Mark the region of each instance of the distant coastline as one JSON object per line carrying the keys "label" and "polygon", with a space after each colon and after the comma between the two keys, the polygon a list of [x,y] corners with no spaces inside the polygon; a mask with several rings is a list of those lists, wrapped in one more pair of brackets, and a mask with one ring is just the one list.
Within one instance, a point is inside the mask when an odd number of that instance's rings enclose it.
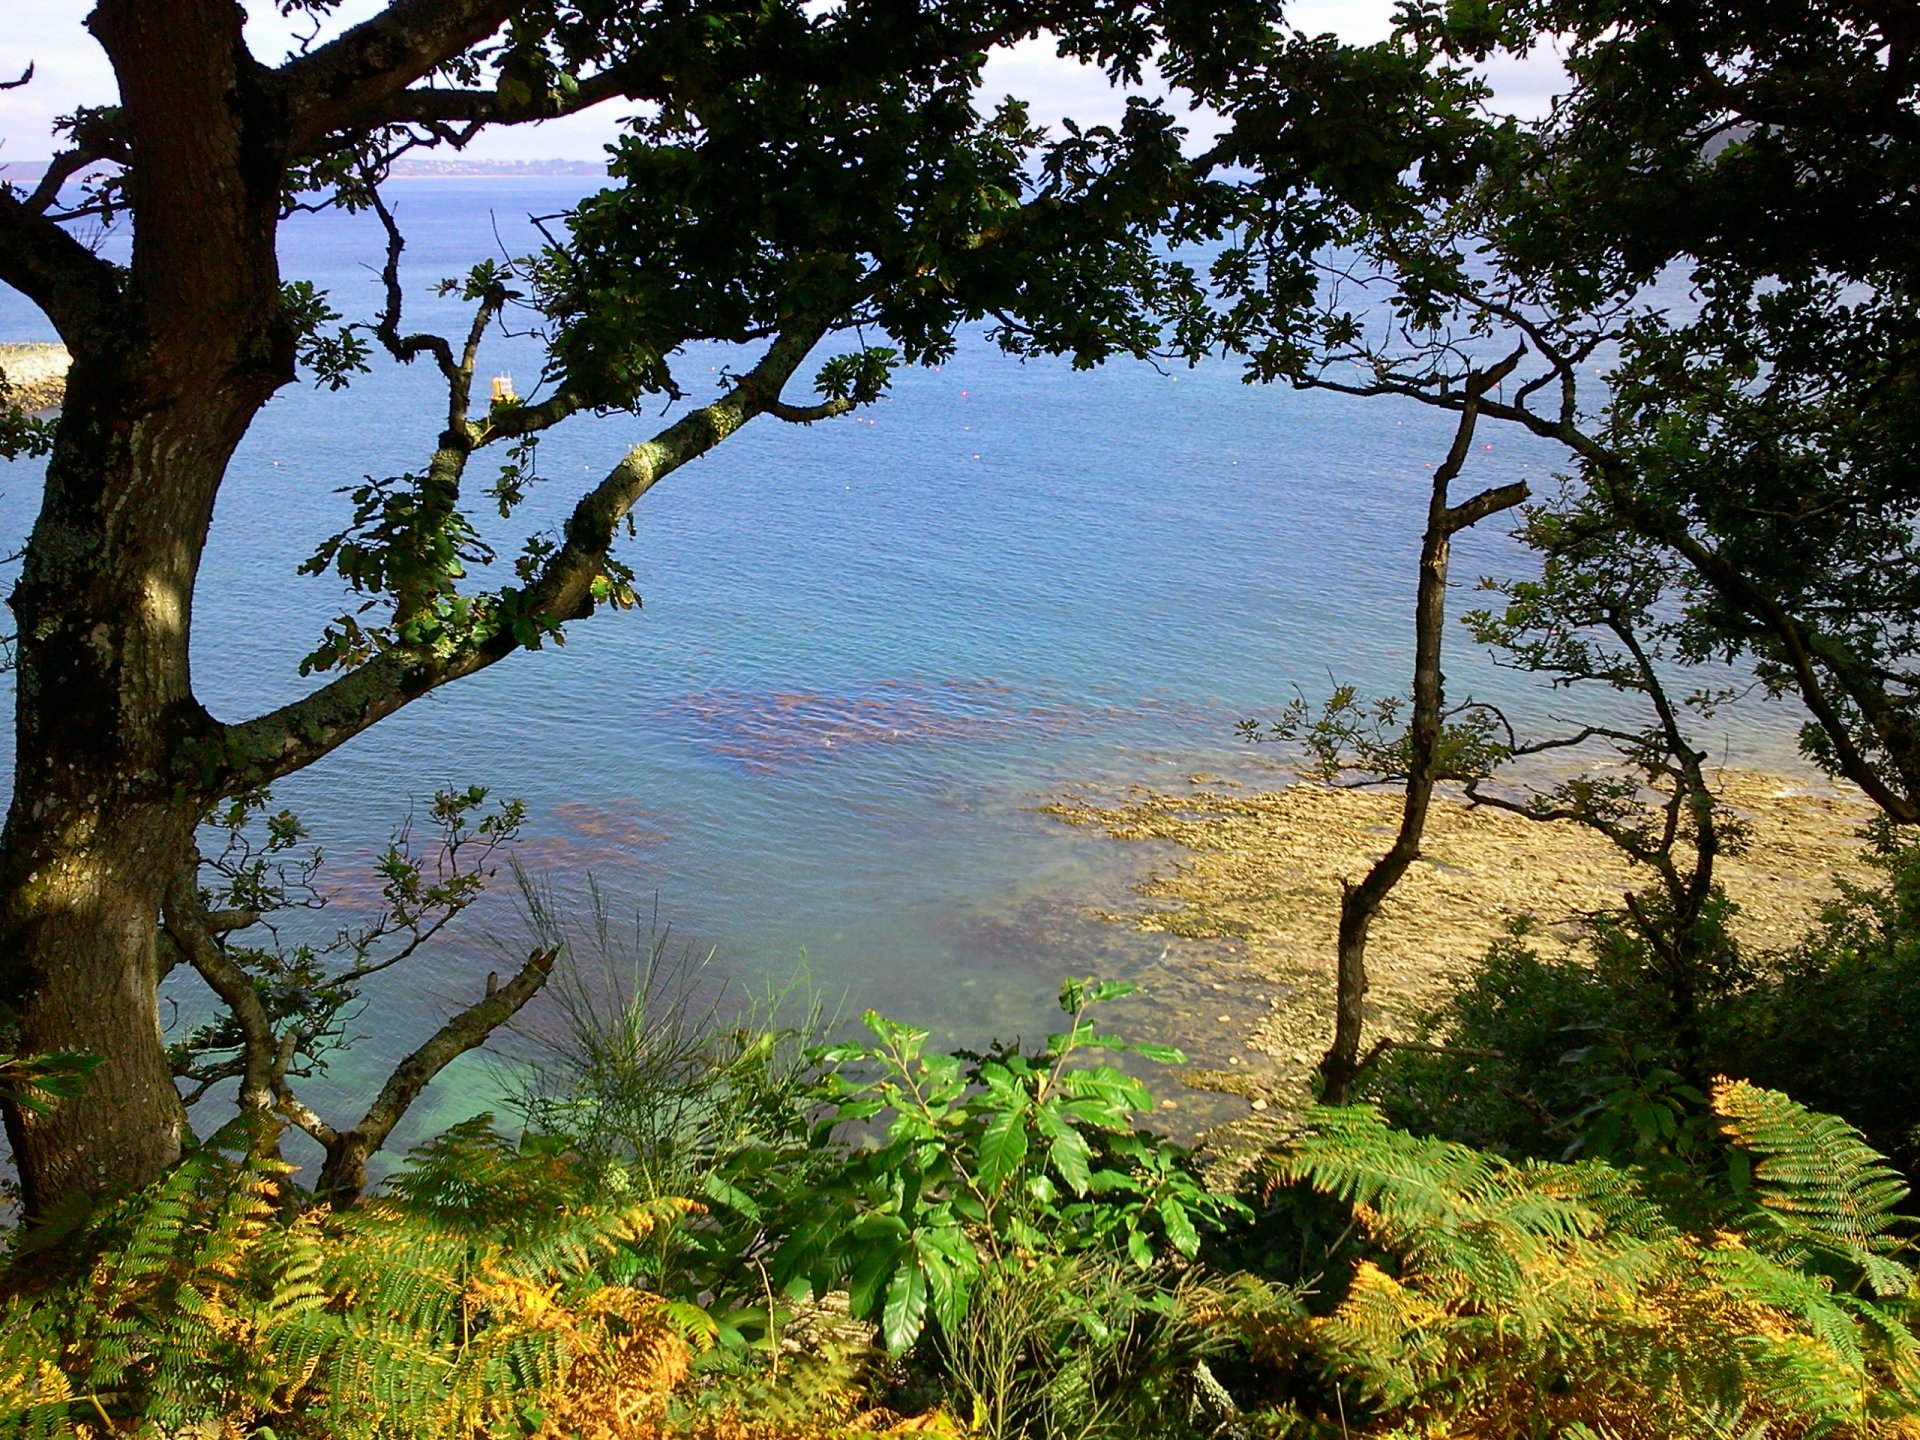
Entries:
{"label": "distant coastline", "polygon": [[[394,164],[392,178],[403,180],[467,180],[504,181],[559,178],[603,179],[607,172],[604,163],[556,159],[513,161],[494,161],[457,158],[434,159],[405,156]],[[11,388],[8,401],[31,413],[57,408],[62,401],[70,358],[62,345],[47,343],[0,343],[0,373]],[[49,168],[46,160],[0,160],[0,183],[29,188],[37,185]],[[94,172],[73,177],[72,184],[105,172]]]}
{"label": "distant coastline", "polygon": [[608,170],[602,161],[533,160],[527,161],[432,160],[404,157],[394,163],[391,174],[395,179],[498,179],[578,177],[605,178]]}
{"label": "distant coastline", "polygon": [[[395,162],[390,174],[396,179],[519,179],[581,177],[604,178],[607,172],[604,162],[551,159],[516,161],[493,161],[459,158],[435,159],[407,156]],[[36,185],[46,172],[49,162],[45,160],[0,161],[0,181],[29,186]]]}

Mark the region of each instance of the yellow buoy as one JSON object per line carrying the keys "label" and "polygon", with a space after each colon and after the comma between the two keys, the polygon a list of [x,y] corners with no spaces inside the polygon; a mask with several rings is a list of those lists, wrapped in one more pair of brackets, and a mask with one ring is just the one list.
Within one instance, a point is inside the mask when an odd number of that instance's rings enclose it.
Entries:
{"label": "yellow buoy", "polygon": [[507,403],[518,403],[519,398],[515,390],[511,374],[496,374],[492,379],[492,402],[496,404]]}

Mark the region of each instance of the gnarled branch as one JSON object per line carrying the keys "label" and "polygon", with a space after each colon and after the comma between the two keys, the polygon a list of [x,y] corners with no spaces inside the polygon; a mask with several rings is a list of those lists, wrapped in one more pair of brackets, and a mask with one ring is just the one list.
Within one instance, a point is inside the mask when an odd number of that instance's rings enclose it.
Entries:
{"label": "gnarled branch", "polygon": [[97,350],[100,336],[118,332],[111,313],[119,298],[119,273],[113,265],[95,255],[59,225],[12,194],[0,190],[0,283],[15,289],[32,301],[52,322],[70,351],[78,358],[89,344]]}
{"label": "gnarled branch", "polygon": [[610,69],[582,79],[571,93],[534,92],[514,99],[495,90],[408,88],[391,97],[379,118],[379,124],[439,127],[458,125],[468,127],[468,136],[482,126],[524,123],[565,117],[611,100],[657,98],[662,86],[635,84],[635,72],[630,67]]}
{"label": "gnarled branch", "polygon": [[385,123],[394,100],[416,82],[493,33],[513,12],[512,0],[396,0],[383,11],[325,45],[282,66],[276,77],[288,103],[291,154],[309,155],[336,129],[367,131]]}
{"label": "gnarled branch", "polygon": [[323,1143],[327,1152],[315,1193],[337,1204],[353,1201],[366,1186],[366,1161],[385,1141],[424,1088],[453,1060],[477,1047],[528,1003],[546,982],[560,953],[556,947],[534,951],[511,980],[501,986],[490,976],[485,996],[447,1021],[435,1034],[397,1065],[359,1123]]}
{"label": "gnarled branch", "polygon": [[[600,574],[621,523],[646,492],[667,475],[709,451],[754,418],[779,406],[781,390],[828,327],[820,321],[790,327],[727,393],[631,449],[577,504],[564,528],[562,541],[517,599],[521,614],[536,622],[556,624],[591,612],[593,582]],[[306,697],[255,719],[222,727],[197,759],[218,794],[261,785],[306,766],[425,692],[488,667],[521,647],[510,629],[489,630],[442,652],[412,647],[392,647]]]}
{"label": "gnarled branch", "polygon": [[[198,889],[197,854],[179,870],[168,894],[164,919],[164,931],[177,949],[228,1008],[242,1034],[239,1104],[243,1111],[266,1112],[274,1107],[279,1076],[274,1065],[279,1048],[266,1005],[249,974],[223,951],[214,938],[216,921],[201,902]],[[236,912],[219,912],[221,922],[231,919]]]}

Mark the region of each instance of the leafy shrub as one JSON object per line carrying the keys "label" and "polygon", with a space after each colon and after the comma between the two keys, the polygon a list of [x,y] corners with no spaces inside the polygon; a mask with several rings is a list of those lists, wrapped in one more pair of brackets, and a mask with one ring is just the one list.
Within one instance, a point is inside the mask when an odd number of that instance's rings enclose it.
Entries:
{"label": "leafy shrub", "polygon": [[[1430,1133],[1511,1157],[1566,1158],[1580,1148],[1582,1119],[1594,1115],[1596,1103],[1620,1091],[1624,1080],[1656,1089],[1673,1070],[1673,1047],[1660,1022],[1660,1003],[1636,969],[1563,959],[1544,959],[1528,944],[1525,927],[1494,943],[1472,978],[1428,1020],[1422,1039],[1444,1041],[1448,1053],[1391,1050],[1365,1088],[1390,1119],[1418,1133]],[[1619,1158],[1617,1147],[1602,1146],[1602,1158]]]}
{"label": "leafy shrub", "polygon": [[846,1284],[855,1317],[876,1319],[889,1352],[902,1353],[918,1339],[930,1316],[950,1331],[959,1324],[985,1266],[1038,1256],[1116,1255],[1146,1271],[1168,1256],[1192,1258],[1200,1249],[1200,1228],[1234,1212],[1237,1201],[1210,1193],[1180,1148],[1136,1128],[1135,1117],[1153,1108],[1145,1085],[1111,1066],[1074,1067],[1070,1062],[1085,1051],[1130,1052],[1167,1063],[1182,1063],[1179,1051],[1100,1035],[1085,1014],[1092,1005],[1128,993],[1131,986],[1074,981],[1064,986],[1060,1002],[1071,1024],[1030,1055],[998,1044],[985,1054],[927,1055],[928,1033],[867,1012],[865,1022],[878,1044],[835,1046],[820,1057],[834,1066],[820,1092],[830,1099],[814,1129],[820,1144],[843,1124],[871,1124],[879,1133],[854,1146],[824,1185],[787,1195],[790,1221],[771,1263],[776,1280],[795,1291],[824,1294]]}
{"label": "leafy shrub", "polygon": [[[1392,1053],[1374,1074],[1367,1092],[1396,1123],[1512,1156],[1565,1159],[1579,1154],[1697,1173],[1715,1150],[1713,1126],[1648,973],[1617,931],[1601,927],[1590,959],[1543,959],[1526,945],[1524,932],[1495,943],[1478,973],[1429,1020],[1425,1039],[1444,1040],[1454,1054]],[[1878,888],[1847,884],[1813,931],[1794,950],[1728,972],[1700,996],[1704,1059],[1709,1070],[1749,1077],[1849,1121],[1911,1177],[1920,1165],[1920,846],[1883,837],[1873,857],[1887,877]]]}
{"label": "leafy shrub", "polygon": [[1870,856],[1885,878],[1877,887],[1841,883],[1842,897],[1824,910],[1819,925],[1762,981],[1722,1010],[1717,1023],[1716,1048],[1722,1068],[1787,1091],[1813,1107],[1846,1117],[1911,1178],[1920,1175],[1920,842],[1901,842],[1884,830]]}
{"label": "leafy shrub", "polygon": [[[713,1212],[626,1180],[628,1151],[530,1132],[515,1142],[477,1118],[414,1152],[381,1196],[350,1209],[299,1212],[271,1133],[237,1121],[147,1194],[19,1236],[0,1302],[0,1434],[44,1437],[201,1433],[328,1437],[775,1440],[962,1428],[998,1440],[1087,1440],[1236,1434],[1694,1437],[1895,1437],[1920,1409],[1920,1309],[1904,1183],[1849,1125],[1749,1083],[1720,1082],[1705,1112],[1724,1165],[1685,1210],[1648,1166],[1508,1158],[1391,1128],[1373,1109],[1325,1110],[1271,1161],[1263,1231],[1246,1205],[1209,1193],[1185,1152],[1136,1128],[1149,1099],[1138,1081],[1087,1054],[1177,1055],[1098,1033],[1087,1012],[1125,987],[1070,983],[1061,996],[1070,1023],[1036,1050],[926,1055],[926,1032],[868,1015],[873,1043],[815,1050],[780,1103],[805,1115],[806,1164],[710,1170],[742,1182]],[[725,1295],[663,1292],[695,1272],[655,1266],[659,1230],[691,1227],[730,1237],[731,1264],[760,1278],[765,1343],[726,1345]],[[800,1351],[782,1343],[775,1288],[792,1298],[844,1288],[848,1321],[871,1320],[894,1358],[894,1391],[858,1336],[815,1323]],[[1236,1254],[1269,1273],[1221,1279],[1205,1263]],[[904,1422],[875,1401],[947,1408]],[[1212,1365],[1252,1409],[1238,1417]]]}
{"label": "leafy shrub", "polygon": [[853,1317],[871,1320],[892,1356],[915,1352],[945,1375],[962,1408],[995,1435],[1123,1434],[1168,1375],[1195,1339],[1172,1296],[1207,1232],[1240,1213],[1237,1201],[1209,1192],[1183,1149],[1137,1128],[1152,1102],[1143,1084],[1110,1065],[1078,1064],[1087,1053],[1128,1052],[1171,1064],[1183,1058],[1171,1048],[1132,1044],[1098,1032],[1086,1013],[1131,987],[1070,981],[1060,995],[1069,1026],[1031,1053],[998,1044],[983,1053],[927,1054],[928,1033],[868,1012],[864,1020],[875,1042],[827,1048],[814,1143],[828,1149],[845,1127],[861,1127],[830,1173],[783,1189],[764,1209],[775,1243],[767,1262],[772,1281],[791,1296],[821,1296],[845,1287]]}

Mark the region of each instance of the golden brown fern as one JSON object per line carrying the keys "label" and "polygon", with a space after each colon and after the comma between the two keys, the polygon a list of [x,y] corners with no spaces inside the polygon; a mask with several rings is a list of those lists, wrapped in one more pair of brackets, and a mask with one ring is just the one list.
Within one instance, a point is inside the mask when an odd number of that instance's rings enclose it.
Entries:
{"label": "golden brown fern", "polygon": [[601,1261],[684,1211],[682,1203],[602,1208],[583,1201],[562,1160],[532,1155],[517,1169],[508,1142],[474,1138],[427,1157],[415,1172],[491,1149],[504,1190],[521,1201],[508,1222],[484,1211],[496,1198],[473,1193],[467,1205],[384,1199],[338,1214],[319,1208],[288,1222],[278,1210],[287,1167],[244,1135],[223,1134],[152,1190],[107,1213],[83,1236],[99,1258],[68,1283],[8,1298],[0,1328],[0,1436],[54,1437],[126,1432],[207,1433],[269,1425],[277,1434],[399,1440],[530,1432],[548,1407],[584,1396],[636,1417],[684,1373],[686,1352],[663,1302],[607,1281]]}
{"label": "golden brown fern", "polygon": [[[1806,1260],[1818,1243],[1883,1263],[1874,1275],[1893,1276],[1900,1242],[1892,1225],[1879,1223],[1892,1201],[1878,1157],[1787,1100],[1740,1087],[1725,1112],[1738,1142],[1790,1165],[1756,1168],[1754,1186],[1767,1220],[1755,1237],[1734,1228],[1705,1238],[1682,1233],[1646,1200],[1633,1173],[1598,1165],[1521,1164],[1392,1129],[1368,1108],[1329,1111],[1275,1163],[1276,1177],[1344,1198],[1375,1257],[1358,1265],[1335,1310],[1305,1327],[1310,1362],[1345,1392],[1351,1409],[1382,1421],[1506,1436],[1558,1435],[1581,1427],[1622,1440],[1718,1437],[1760,1425],[1774,1438],[1819,1433],[1866,1435],[1912,1410],[1910,1308],[1904,1300],[1846,1293]],[[1767,1197],[1785,1194],[1795,1203],[1767,1210]]]}

